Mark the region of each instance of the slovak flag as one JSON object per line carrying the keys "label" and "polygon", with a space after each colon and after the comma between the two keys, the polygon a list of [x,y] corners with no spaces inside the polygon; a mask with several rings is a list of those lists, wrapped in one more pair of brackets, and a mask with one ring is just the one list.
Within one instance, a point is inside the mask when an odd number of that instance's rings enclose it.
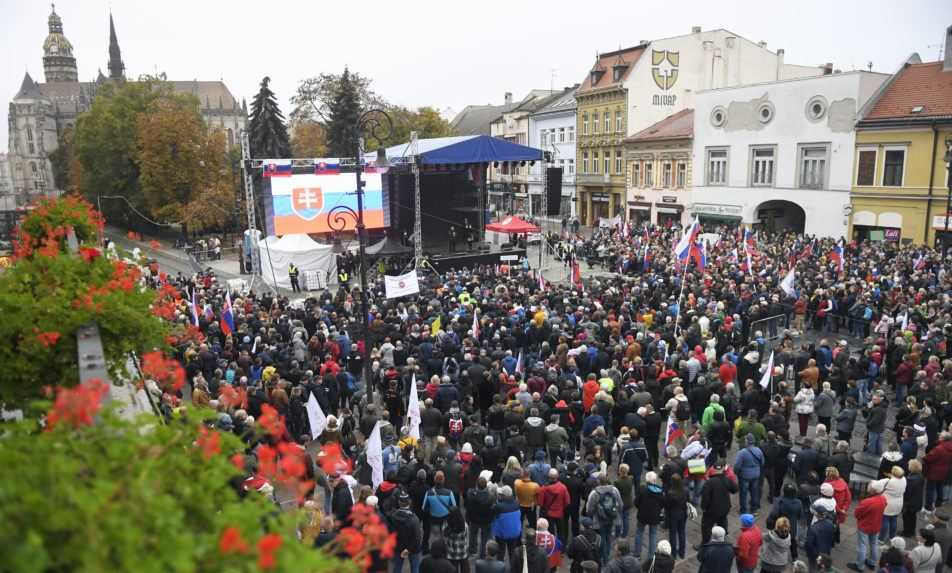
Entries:
{"label": "slovak flag", "polygon": [[190,305],[192,314],[192,321],[195,326],[199,326],[199,321],[198,308],[195,290],[193,290],[191,294],[191,301]]}
{"label": "slovak flag", "polygon": [[649,268],[650,264],[649,250],[649,246],[647,243],[644,250],[643,261],[642,272],[647,272]]}
{"label": "slovak flag", "polygon": [[472,329],[473,335],[476,340],[478,340],[480,336],[480,331],[478,319],[477,314],[474,309],[474,316],[473,320]]}
{"label": "slovak flag", "polygon": [[837,263],[838,272],[842,272],[844,269],[844,249],[842,243],[837,243],[829,255],[829,258]]}
{"label": "slovak flag", "polygon": [[520,350],[514,372],[522,374],[524,372],[524,367],[523,354],[522,350]]}
{"label": "slovak flag", "polygon": [[290,177],[292,174],[291,160],[286,159],[266,160],[263,164],[263,177]]}
{"label": "slovak flag", "polygon": [[925,260],[923,254],[920,253],[916,260],[914,261],[913,268],[915,270],[920,270],[925,267]]}
{"label": "slovak flag", "polygon": [[733,248],[731,252],[729,257],[729,261],[737,263],[739,260],[738,252],[736,248]]}
{"label": "slovak flag", "polygon": [[704,241],[698,241],[692,246],[690,258],[694,260],[699,270],[703,271],[707,263],[706,246]]}
{"label": "slovak flag", "polygon": [[210,321],[214,320],[214,313],[212,308],[210,304],[205,304],[204,307],[204,313],[207,319]]}
{"label": "slovak flag", "polygon": [[546,287],[545,280],[541,270],[538,273],[538,284],[540,291],[544,291]]}
{"label": "slovak flag", "polygon": [[669,417],[667,424],[665,444],[665,447],[672,444],[676,440],[684,436],[684,432],[677,421]]}
{"label": "slovak flag", "polygon": [[580,266],[577,260],[573,261],[572,276],[572,282],[574,286],[580,289],[583,288],[581,275]]}
{"label": "slovak flag", "polygon": [[744,240],[743,240],[746,249],[747,245],[753,246],[754,243],[752,230],[748,229],[744,229]]}
{"label": "slovak flag", "polygon": [[314,174],[340,174],[340,168],[339,164],[333,164],[325,162],[319,162],[314,165]]}
{"label": "slovak flag", "polygon": [[536,547],[540,548],[547,558],[549,569],[555,569],[560,566],[563,546],[560,539],[553,533],[546,531],[538,531],[535,540]]}
{"label": "slovak flag", "polygon": [[220,326],[222,331],[226,336],[231,334],[235,331],[235,327],[230,296],[230,292],[226,292],[225,302],[222,308],[220,320]]}
{"label": "slovak flag", "polygon": [[805,259],[813,256],[814,246],[815,239],[807,243],[799,255],[798,254],[799,259]]}
{"label": "slovak flag", "polygon": [[700,226],[698,218],[696,216],[694,220],[686,229],[681,239],[674,247],[674,252],[679,260],[684,261],[689,257],[692,247],[696,241],[697,237],[700,232]]}

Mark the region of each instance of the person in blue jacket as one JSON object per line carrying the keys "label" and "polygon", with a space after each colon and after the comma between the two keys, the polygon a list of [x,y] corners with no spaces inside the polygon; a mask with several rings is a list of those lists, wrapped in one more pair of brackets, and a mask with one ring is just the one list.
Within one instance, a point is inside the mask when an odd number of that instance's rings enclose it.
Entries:
{"label": "person in blue jacket", "polygon": [[[497,492],[497,501],[493,508],[493,520],[491,524],[491,532],[500,548],[499,558],[503,560],[511,559],[522,535],[522,516],[519,505],[514,498],[512,490],[509,486],[501,486]],[[508,550],[508,557],[502,554]]]}
{"label": "person in blue jacket", "polygon": [[445,487],[445,475],[443,471],[437,471],[434,476],[434,486],[427,491],[422,502],[422,510],[428,513],[430,526],[424,533],[423,545],[427,549],[434,533],[436,539],[442,537],[442,526],[452,507],[456,505],[455,498],[451,490]]}
{"label": "person in blue jacket", "polygon": [[835,527],[830,515],[827,511],[821,508],[814,506],[814,511],[816,515],[816,520],[809,527],[806,540],[804,547],[808,558],[811,571],[817,571],[817,559],[822,555],[829,555],[833,547]]}
{"label": "person in blue jacket", "polygon": [[759,511],[761,495],[760,488],[764,462],[764,454],[755,443],[755,437],[748,433],[745,437],[746,446],[737,453],[734,465],[734,471],[739,483],[739,500],[741,513],[755,513]]}

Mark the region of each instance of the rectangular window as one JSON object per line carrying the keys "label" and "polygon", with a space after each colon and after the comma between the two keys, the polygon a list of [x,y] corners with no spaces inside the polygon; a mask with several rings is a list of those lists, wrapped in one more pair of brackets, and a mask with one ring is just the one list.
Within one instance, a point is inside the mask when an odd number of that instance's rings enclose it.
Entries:
{"label": "rectangular window", "polygon": [[726,149],[707,149],[707,185],[722,185],[726,184],[727,180],[728,152]]}
{"label": "rectangular window", "polygon": [[34,178],[38,176],[38,171],[36,163],[32,162],[30,162],[31,171]]}
{"label": "rectangular window", "polygon": [[753,186],[769,186],[773,185],[774,179],[774,167],[775,157],[774,148],[753,148],[751,160],[751,182]]}
{"label": "rectangular window", "polygon": [[547,130],[541,130],[540,133],[540,140],[541,146],[545,147],[547,144],[547,134],[548,136]]}
{"label": "rectangular window", "polygon": [[903,177],[905,154],[905,149],[886,149],[884,159],[883,186],[892,186],[901,187],[903,184]]}
{"label": "rectangular window", "polygon": [[575,171],[575,164],[574,159],[569,159],[568,162],[568,174],[570,175],[574,175]]}
{"label": "rectangular window", "polygon": [[641,187],[641,163],[637,161],[632,163],[632,178],[631,187],[636,188]]}
{"label": "rectangular window", "polygon": [[825,186],[825,180],[827,164],[827,146],[804,146],[800,148],[800,170],[799,187],[809,189],[823,189]]}
{"label": "rectangular window", "polygon": [[565,133],[566,129],[564,127],[558,129],[558,133],[559,139],[557,140],[561,143],[565,142]]}
{"label": "rectangular window", "polygon": [[605,175],[610,174],[611,162],[611,152],[606,150],[603,155],[603,161],[604,171]]}
{"label": "rectangular window", "polygon": [[673,172],[673,167],[671,162],[666,162],[663,164],[662,181],[662,187],[667,189],[671,188]]}
{"label": "rectangular window", "polygon": [[616,149],[615,156],[615,174],[623,174],[622,165],[623,161],[622,160],[622,151]]}
{"label": "rectangular window", "polygon": [[584,114],[583,113],[582,131],[583,135],[587,135],[589,133],[588,128],[589,123],[588,118],[588,113]]}
{"label": "rectangular window", "polygon": [[644,187],[651,188],[654,186],[653,169],[653,162],[647,161],[644,167]]}
{"label": "rectangular window", "polygon": [[29,142],[31,143],[28,143],[28,148],[30,155],[35,154],[35,146],[33,142]]}
{"label": "rectangular window", "polygon": [[588,170],[588,152],[583,152],[582,155],[582,173],[586,175],[589,171]]}
{"label": "rectangular window", "polygon": [[860,149],[858,153],[857,164],[857,168],[856,185],[861,186],[871,186],[875,184],[875,176],[877,153],[876,149]]}
{"label": "rectangular window", "polygon": [[616,132],[620,133],[623,131],[622,124],[622,112],[619,110],[615,112],[615,128]]}
{"label": "rectangular window", "polygon": [[597,174],[599,171],[599,152],[595,151],[594,153],[593,151],[593,162],[592,166],[593,170],[593,173]]}
{"label": "rectangular window", "polygon": [[604,130],[605,133],[611,133],[611,126],[610,113],[607,111],[603,112]]}
{"label": "rectangular window", "polygon": [[593,134],[597,134],[599,131],[599,116],[598,112],[593,112],[592,117],[592,130]]}
{"label": "rectangular window", "polygon": [[683,189],[686,183],[686,163],[679,161],[677,169],[677,187]]}
{"label": "rectangular window", "polygon": [[27,137],[27,141],[29,142],[33,142],[34,138],[33,131],[31,126],[27,126],[26,129]]}
{"label": "rectangular window", "polygon": [[570,142],[574,142],[575,140],[575,128],[571,125],[568,129],[568,141]]}

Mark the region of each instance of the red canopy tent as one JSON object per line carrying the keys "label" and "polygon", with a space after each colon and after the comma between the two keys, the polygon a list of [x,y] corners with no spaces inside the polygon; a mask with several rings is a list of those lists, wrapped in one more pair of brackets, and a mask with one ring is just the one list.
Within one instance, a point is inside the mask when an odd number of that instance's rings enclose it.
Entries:
{"label": "red canopy tent", "polygon": [[499,221],[487,224],[485,230],[500,233],[516,234],[535,233],[540,231],[539,227],[528,222],[516,216],[511,216]]}

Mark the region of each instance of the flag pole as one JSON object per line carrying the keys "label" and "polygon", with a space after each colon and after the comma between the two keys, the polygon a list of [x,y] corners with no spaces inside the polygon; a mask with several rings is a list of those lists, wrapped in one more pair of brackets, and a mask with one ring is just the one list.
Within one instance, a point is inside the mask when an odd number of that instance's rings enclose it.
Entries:
{"label": "flag pole", "polygon": [[677,338],[679,334],[680,328],[681,302],[682,297],[686,280],[686,276],[688,265],[690,261],[690,255],[684,262],[684,268],[682,272],[681,282],[679,294],[677,302],[678,306],[675,319],[675,329],[674,334],[675,338],[675,342],[677,342]]}

